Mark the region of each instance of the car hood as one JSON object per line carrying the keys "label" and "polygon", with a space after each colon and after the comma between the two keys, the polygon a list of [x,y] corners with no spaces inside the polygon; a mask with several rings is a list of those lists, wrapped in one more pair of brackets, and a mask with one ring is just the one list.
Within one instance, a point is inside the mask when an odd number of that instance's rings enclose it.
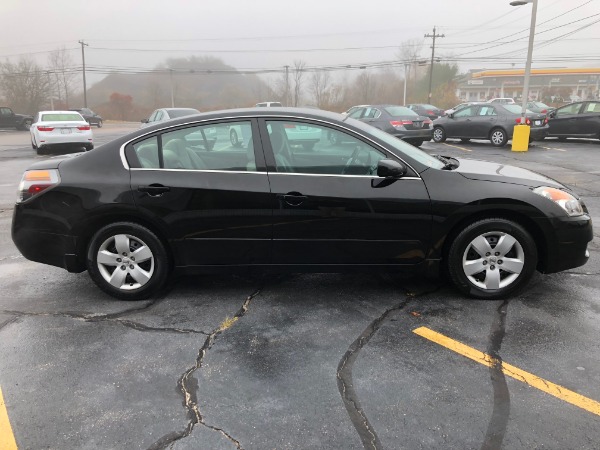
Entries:
{"label": "car hood", "polygon": [[466,178],[474,180],[490,181],[523,185],[532,187],[545,186],[560,188],[564,189],[566,187],[557,181],[544,175],[519,167],[491,162],[456,158],[460,164],[454,171],[459,173]]}

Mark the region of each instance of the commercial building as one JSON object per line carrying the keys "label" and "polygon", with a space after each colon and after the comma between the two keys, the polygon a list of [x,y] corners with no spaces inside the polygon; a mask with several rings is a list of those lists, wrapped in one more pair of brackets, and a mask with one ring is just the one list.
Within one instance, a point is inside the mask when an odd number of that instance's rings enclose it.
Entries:
{"label": "commercial building", "polygon": [[[600,68],[558,68],[554,69],[531,69],[529,96],[530,100],[544,101],[548,103],[555,102],[566,102],[599,98]],[[522,96],[524,80],[524,69],[510,69],[506,70],[473,70],[458,80],[457,97],[466,101],[484,101],[497,97],[511,97],[518,101]]]}

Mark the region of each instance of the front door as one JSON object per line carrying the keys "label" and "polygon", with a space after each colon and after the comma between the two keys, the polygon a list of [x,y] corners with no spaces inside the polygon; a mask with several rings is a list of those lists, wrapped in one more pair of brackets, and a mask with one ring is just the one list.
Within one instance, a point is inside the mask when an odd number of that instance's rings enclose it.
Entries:
{"label": "front door", "polygon": [[581,110],[583,103],[573,103],[557,109],[552,117],[549,121],[549,135],[557,137],[577,136],[579,134],[576,129],[580,110]]}
{"label": "front door", "polygon": [[[423,182],[415,172],[385,187],[374,187],[381,179],[376,176],[377,164],[380,159],[391,157],[386,151],[365,142],[348,132],[340,130],[334,131],[344,136],[339,141],[331,142],[326,138],[333,130],[316,122],[260,120],[261,138],[265,148],[270,182],[275,204],[273,219],[273,263],[284,265],[314,265],[316,270],[339,265],[414,265],[426,259],[431,230],[430,200]],[[308,126],[320,130],[321,138],[309,152],[299,145],[290,145],[285,130],[299,126]]]}
{"label": "front door", "polygon": [[[269,263],[270,257],[272,199],[262,151],[254,152],[256,140],[255,124],[249,119],[244,121],[211,123],[206,125],[196,125],[156,134],[133,143],[127,149],[128,160],[137,160],[137,168],[131,168],[131,185],[136,205],[147,218],[158,217],[159,225],[170,234],[177,265],[185,267],[262,264]],[[232,147],[229,136],[230,127],[244,128],[250,139],[240,147]]]}
{"label": "front door", "polygon": [[473,125],[480,107],[473,105],[462,109],[453,114],[451,118],[450,117],[445,125],[447,137],[454,137],[471,138],[476,136]]}

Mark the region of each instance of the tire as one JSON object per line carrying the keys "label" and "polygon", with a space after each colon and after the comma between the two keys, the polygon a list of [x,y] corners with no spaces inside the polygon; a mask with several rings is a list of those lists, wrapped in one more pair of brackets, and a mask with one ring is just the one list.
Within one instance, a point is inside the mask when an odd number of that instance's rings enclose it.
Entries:
{"label": "tire", "polygon": [[94,147],[94,145],[92,144],[87,144],[89,145],[85,145],[86,152],[87,151],[89,151],[93,149]]}
{"label": "tire", "polygon": [[423,143],[425,141],[421,140],[418,140],[414,141],[408,142],[412,145],[416,147],[420,147]]}
{"label": "tire", "polygon": [[234,147],[238,147],[241,145],[241,141],[240,143],[239,138],[236,131],[233,129],[231,130],[230,131],[230,141],[232,146]]}
{"label": "tire", "polygon": [[433,141],[437,143],[441,143],[445,142],[447,138],[445,130],[441,127],[437,126],[438,127],[434,127],[433,136]]}
{"label": "tire", "polygon": [[97,124],[97,128],[102,128],[103,124],[102,120],[99,120]]}
{"label": "tire", "polygon": [[461,143],[468,143],[470,142],[470,138],[461,138],[460,141],[461,139]]}
{"label": "tire", "polygon": [[[86,263],[89,275],[99,288],[108,294],[120,300],[143,300],[153,295],[166,283],[169,273],[170,266],[168,254],[162,241],[150,230],[136,223],[124,222],[118,222],[106,226],[99,230],[92,238],[88,246]],[[133,255],[138,255],[138,261],[131,259]]]}
{"label": "tire", "polygon": [[501,218],[488,218],[471,223],[457,235],[449,249],[446,268],[452,282],[463,293],[476,298],[493,300],[503,298],[516,293],[526,285],[535,271],[537,264],[537,249],[534,241],[530,234],[519,224],[510,220]]}
{"label": "tire", "polygon": [[37,148],[36,144],[35,144],[33,139],[32,138],[31,143],[32,149],[37,150]]}
{"label": "tire", "polygon": [[46,153],[46,151],[44,147],[42,146],[38,146],[36,149],[37,156],[38,155],[42,155]]}
{"label": "tire", "polygon": [[496,147],[501,147],[505,146],[508,141],[508,136],[506,132],[502,129],[500,128],[495,128],[490,132],[490,136],[489,138],[492,144]]}
{"label": "tire", "polygon": [[30,119],[25,119],[17,128],[18,130],[27,131],[29,130],[32,124],[32,120]]}

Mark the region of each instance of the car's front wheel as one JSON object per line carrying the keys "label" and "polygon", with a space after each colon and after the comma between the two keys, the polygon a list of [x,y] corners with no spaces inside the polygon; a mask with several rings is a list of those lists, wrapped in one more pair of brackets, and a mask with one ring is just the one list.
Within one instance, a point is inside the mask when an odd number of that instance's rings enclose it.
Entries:
{"label": "car's front wheel", "polygon": [[442,143],[446,141],[447,136],[445,130],[441,127],[435,127],[433,133],[433,138],[434,142],[438,143]]}
{"label": "car's front wheel", "polygon": [[451,279],[457,288],[464,293],[477,298],[486,299],[495,299],[502,298],[517,292],[525,286],[533,274],[537,265],[537,249],[534,241],[530,234],[518,223],[502,218],[489,218],[474,222],[462,230],[453,241],[448,253],[447,269]]}
{"label": "car's front wheel", "polygon": [[90,276],[100,289],[112,296],[122,300],[140,300],[145,299],[156,293],[166,282],[169,272],[169,260],[167,252],[163,243],[152,231],[136,223],[120,222],[105,226],[96,233],[90,241],[87,253],[87,268]]}
{"label": "car's front wheel", "polygon": [[233,129],[231,130],[230,131],[230,141],[232,146],[235,147],[239,147],[241,144],[237,132]]}

